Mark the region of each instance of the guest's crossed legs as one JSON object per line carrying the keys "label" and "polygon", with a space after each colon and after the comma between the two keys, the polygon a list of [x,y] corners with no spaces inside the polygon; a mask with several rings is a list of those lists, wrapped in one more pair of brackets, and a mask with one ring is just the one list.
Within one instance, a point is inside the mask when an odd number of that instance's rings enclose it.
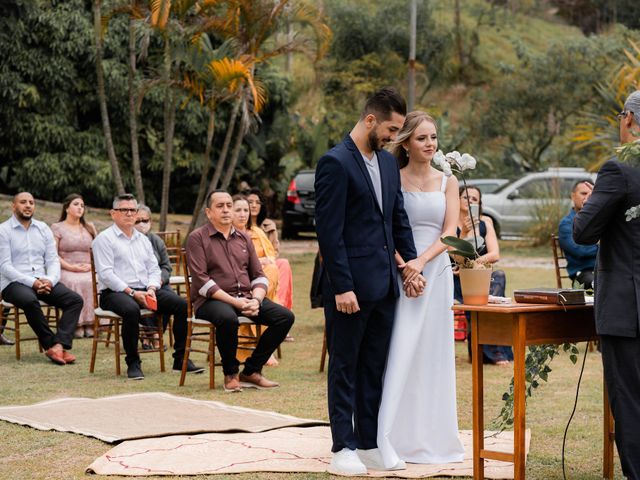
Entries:
{"label": "guest's crossed legs", "polygon": [[[294,322],[294,316],[291,311],[265,298],[262,303],[258,315],[250,318],[254,323],[268,327],[262,334],[257,346],[250,357],[246,359],[243,373],[249,375],[261,371],[263,366],[271,355],[283,341]],[[239,372],[239,362],[236,357],[238,342],[238,313],[232,306],[224,302],[216,300],[208,300],[196,311],[196,317],[212,322],[216,328],[216,341],[222,361],[224,375],[232,375]]]}
{"label": "guest's crossed legs", "polygon": [[[65,350],[71,349],[73,336],[79,316],[83,306],[83,300],[81,296],[69,289],[61,283],[57,283],[48,295],[38,294],[31,288],[17,282],[12,282],[2,291],[2,295],[5,300],[23,310],[28,322],[45,350],[58,343],[62,345]],[[51,330],[40,305],[39,299],[52,306],[60,308],[63,312],[58,322],[56,333]]]}
{"label": "guest's crossed legs", "polygon": [[332,452],[338,452],[344,448],[355,449],[371,449],[377,447],[377,420],[382,390],[382,379],[392,330],[396,300],[391,294],[379,302],[360,302],[360,312],[353,314],[345,314],[337,311],[334,303],[325,304],[326,329],[329,354],[328,383],[328,394],[329,412],[333,441]]}

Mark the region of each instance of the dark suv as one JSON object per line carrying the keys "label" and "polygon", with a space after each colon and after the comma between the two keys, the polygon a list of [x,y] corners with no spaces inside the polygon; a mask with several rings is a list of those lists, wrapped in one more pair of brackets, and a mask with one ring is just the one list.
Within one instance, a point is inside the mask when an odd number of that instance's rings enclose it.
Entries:
{"label": "dark suv", "polygon": [[299,232],[315,232],[315,190],[314,186],[315,176],[315,170],[300,170],[291,181],[287,190],[283,208],[282,238],[287,239],[296,238]]}

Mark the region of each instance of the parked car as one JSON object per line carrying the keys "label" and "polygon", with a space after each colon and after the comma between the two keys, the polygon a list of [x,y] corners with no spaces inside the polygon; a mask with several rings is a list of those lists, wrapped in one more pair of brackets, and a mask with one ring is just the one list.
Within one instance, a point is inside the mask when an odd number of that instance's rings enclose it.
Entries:
{"label": "parked car", "polygon": [[521,238],[525,236],[534,217],[535,208],[543,205],[553,199],[557,199],[568,212],[571,204],[570,199],[571,190],[576,181],[588,179],[595,182],[596,175],[581,168],[550,168],[546,171],[527,174],[520,178],[505,184],[497,190],[482,197],[483,209],[484,214],[492,218],[497,231],[501,238]]}
{"label": "parked car", "polygon": [[498,188],[510,181],[508,179],[498,178],[480,178],[478,179],[467,179],[467,185],[476,187],[480,190],[483,195],[486,194],[495,192]]}
{"label": "parked car", "polygon": [[315,176],[315,170],[300,170],[291,181],[287,190],[283,207],[282,239],[289,239],[296,238],[299,232],[315,232],[315,190],[314,186]]}

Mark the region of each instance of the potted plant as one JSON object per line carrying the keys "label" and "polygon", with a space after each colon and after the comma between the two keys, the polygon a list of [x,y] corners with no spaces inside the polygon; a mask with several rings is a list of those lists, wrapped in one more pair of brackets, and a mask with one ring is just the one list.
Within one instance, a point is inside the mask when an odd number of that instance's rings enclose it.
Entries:
{"label": "potted plant", "polygon": [[[453,248],[450,252],[456,263],[458,270],[464,303],[470,305],[484,305],[488,303],[492,270],[490,265],[476,261],[479,257],[477,232],[475,226],[472,230],[473,234],[473,242],[453,236],[448,236],[441,238],[442,243]],[[434,155],[433,163],[447,175],[451,175],[455,171],[459,174],[466,191],[467,187],[464,171],[476,168],[476,160],[469,154],[461,154],[456,151],[445,154],[439,151]],[[471,207],[468,212],[473,226],[478,219],[474,219]]]}

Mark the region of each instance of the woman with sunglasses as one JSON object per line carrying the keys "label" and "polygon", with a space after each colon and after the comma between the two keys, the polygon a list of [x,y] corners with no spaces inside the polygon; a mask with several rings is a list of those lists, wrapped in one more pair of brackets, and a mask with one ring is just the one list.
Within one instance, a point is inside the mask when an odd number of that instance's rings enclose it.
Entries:
{"label": "woman with sunglasses", "polygon": [[61,282],[69,288],[83,297],[84,305],[80,315],[75,333],[76,338],[93,337],[94,311],[90,259],[90,253],[91,243],[97,233],[95,226],[85,220],[85,206],[82,196],[74,193],[67,196],[64,200],[59,221],[50,226],[56,241],[61,267]]}

